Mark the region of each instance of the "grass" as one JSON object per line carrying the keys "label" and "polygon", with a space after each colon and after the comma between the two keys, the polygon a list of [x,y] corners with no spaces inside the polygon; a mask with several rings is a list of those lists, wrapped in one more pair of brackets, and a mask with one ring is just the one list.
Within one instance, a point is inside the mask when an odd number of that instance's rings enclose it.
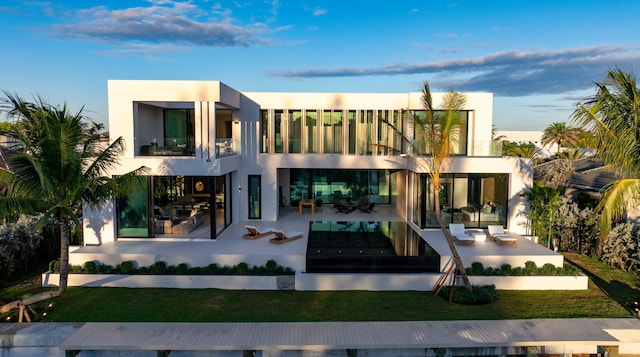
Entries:
{"label": "grass", "polygon": [[[551,318],[629,318],[632,314],[624,302],[626,296],[640,296],[640,278],[635,274],[621,272],[584,256],[567,254],[567,259],[583,269],[587,269],[590,277],[589,289],[582,291],[499,291],[499,300],[486,305],[449,305],[445,299],[428,292],[405,291],[401,292],[338,291],[328,292],[304,291],[235,291],[211,289],[144,289],[122,288],[92,288],[70,287],[64,296],[53,299],[54,308],[43,321],[54,322],[104,322],[108,321],[139,322],[259,322],[342,321],[417,321],[482,319],[489,320]],[[6,300],[6,294],[21,295],[14,290],[0,290],[0,299]],[[33,290],[42,290],[33,285]]]}

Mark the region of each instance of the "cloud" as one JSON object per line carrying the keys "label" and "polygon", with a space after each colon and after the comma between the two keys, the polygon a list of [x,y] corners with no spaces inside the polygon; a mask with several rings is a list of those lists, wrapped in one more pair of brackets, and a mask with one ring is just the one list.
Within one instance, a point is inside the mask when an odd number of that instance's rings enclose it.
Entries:
{"label": "cloud", "polygon": [[485,91],[492,92],[497,96],[521,96],[537,94],[556,94],[585,89],[593,85],[593,81],[602,81],[607,70],[612,67],[631,68],[640,61],[640,53],[636,47],[603,45],[552,51],[542,50],[533,52],[511,51],[498,52],[481,57],[469,58],[414,64],[392,64],[380,67],[352,68],[309,69],[271,73],[276,76],[294,78],[344,77],[431,74],[437,78],[429,80],[433,88],[446,89],[452,86],[459,91]]}
{"label": "cloud", "polygon": [[326,9],[319,8],[315,8],[313,11],[313,15],[315,16],[319,16],[324,15],[328,12],[327,11]]}
{"label": "cloud", "polygon": [[[149,0],[149,6],[113,10],[105,6],[69,11],[58,17],[70,22],[55,24],[43,30],[54,36],[104,42],[126,47],[133,47],[137,50],[144,48],[140,44],[147,45],[150,49],[155,45],[165,46],[169,44],[176,46],[244,47],[258,46],[277,42],[268,35],[289,28],[285,26],[278,28],[270,28],[266,22],[256,22],[245,25],[236,25],[232,16],[232,10],[216,4],[207,9],[196,6],[190,2],[181,2],[169,0]],[[273,17],[278,12],[272,8],[268,14]],[[270,5],[277,8],[278,2],[274,1]]]}

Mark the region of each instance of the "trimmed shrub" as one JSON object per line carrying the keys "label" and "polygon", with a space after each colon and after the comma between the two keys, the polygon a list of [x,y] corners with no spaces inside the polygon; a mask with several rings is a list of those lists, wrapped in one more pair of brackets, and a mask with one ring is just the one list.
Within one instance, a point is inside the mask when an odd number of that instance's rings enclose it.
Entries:
{"label": "trimmed shrub", "polygon": [[[473,292],[469,293],[464,286],[455,286],[454,289],[452,302],[459,304],[470,305],[481,305],[490,303],[498,299],[498,294],[495,288],[495,285],[486,285],[482,286],[473,286]],[[448,301],[451,291],[451,286],[444,286],[439,295]]]}

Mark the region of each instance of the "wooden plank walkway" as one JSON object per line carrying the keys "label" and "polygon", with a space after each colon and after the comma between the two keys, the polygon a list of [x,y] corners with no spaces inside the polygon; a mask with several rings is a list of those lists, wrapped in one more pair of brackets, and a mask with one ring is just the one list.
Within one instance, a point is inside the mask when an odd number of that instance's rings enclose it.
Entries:
{"label": "wooden plank walkway", "polygon": [[623,336],[634,336],[632,343],[640,343],[640,319],[541,319],[533,320],[402,322],[332,322],[310,323],[99,323],[87,323],[61,344],[61,349],[69,351],[90,350],[174,350],[197,351],[230,350],[302,350],[362,348],[370,349],[417,348],[472,348],[477,347],[573,345],[586,344],[606,346],[619,346],[622,342],[605,330],[624,331]]}

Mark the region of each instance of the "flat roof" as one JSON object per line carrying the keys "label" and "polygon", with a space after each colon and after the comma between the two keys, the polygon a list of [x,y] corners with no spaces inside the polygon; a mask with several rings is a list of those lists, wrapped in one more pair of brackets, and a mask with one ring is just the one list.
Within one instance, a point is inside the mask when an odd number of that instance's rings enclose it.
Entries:
{"label": "flat roof", "polygon": [[[625,342],[640,342],[640,320],[634,319],[529,319],[525,320],[501,320],[491,321],[483,320],[388,322],[317,322],[283,323],[272,322],[248,323],[87,323],[60,345],[65,350],[261,350],[265,349],[292,350],[340,349],[351,348],[381,349],[404,348],[461,348],[515,346],[536,346],[588,344],[607,346],[617,346]],[[620,341],[605,329],[631,332],[622,335],[634,341]]]}

